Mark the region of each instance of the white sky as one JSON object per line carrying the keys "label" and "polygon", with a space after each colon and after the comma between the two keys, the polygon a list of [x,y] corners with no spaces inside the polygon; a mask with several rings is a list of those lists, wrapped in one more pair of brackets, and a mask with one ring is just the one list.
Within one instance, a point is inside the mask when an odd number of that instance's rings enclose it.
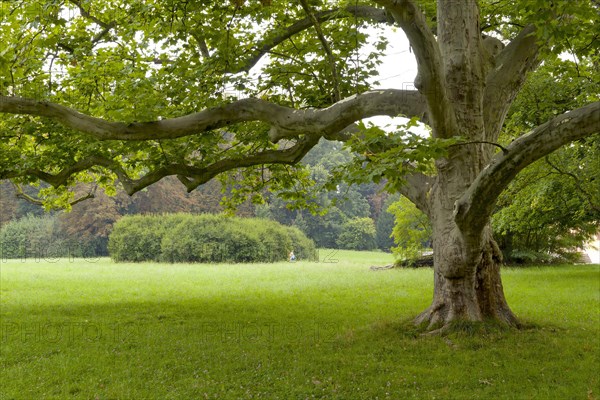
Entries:
{"label": "white sky", "polygon": [[410,49],[408,40],[401,30],[385,26],[384,31],[389,41],[389,45],[386,53],[388,54],[383,58],[383,62],[380,66],[380,76],[377,80],[381,83],[373,88],[414,89],[413,82],[417,72],[417,66],[415,58]]}
{"label": "white sky", "polygon": [[[378,81],[380,85],[374,85],[373,89],[414,89],[414,79],[417,73],[417,65],[416,60],[410,49],[408,40],[405,35],[401,30],[386,26],[382,29],[389,41],[388,48],[380,66],[378,79],[373,80]],[[398,125],[406,122],[406,118],[394,118],[383,116],[364,119],[381,127],[388,125]]]}

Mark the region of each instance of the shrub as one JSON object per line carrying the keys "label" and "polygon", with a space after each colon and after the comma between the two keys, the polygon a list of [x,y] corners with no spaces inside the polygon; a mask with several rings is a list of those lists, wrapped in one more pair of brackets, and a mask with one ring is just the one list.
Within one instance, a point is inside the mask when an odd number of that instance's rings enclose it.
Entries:
{"label": "shrub", "polygon": [[165,231],[161,242],[162,260],[170,262],[223,262],[228,261],[224,249],[227,245],[226,241],[227,235],[224,218],[220,216],[206,214],[199,216],[187,215],[183,222]]}
{"label": "shrub", "polygon": [[59,231],[56,217],[51,215],[35,216],[31,214],[17,220],[11,221],[2,227],[0,231],[0,252],[2,258],[43,258],[66,257],[70,255],[70,249],[68,243],[63,235]]}
{"label": "shrub", "polygon": [[109,253],[114,260],[118,262],[125,261],[159,261],[161,258],[161,243],[165,232],[186,220],[188,216],[184,214],[174,214],[170,215],[139,215],[125,216],[115,223],[113,230],[109,237],[108,249]]}
{"label": "shrub", "polygon": [[109,251],[115,261],[139,261],[160,260],[170,262],[271,262],[285,260],[292,246],[300,258],[313,259],[316,252],[313,243],[298,230],[289,228],[272,221],[255,218],[230,218],[220,215],[203,214],[199,215],[176,214],[174,215],[125,217],[115,224],[109,243]]}
{"label": "shrub", "polygon": [[301,230],[296,227],[286,227],[287,233],[289,237],[291,242],[291,246],[290,250],[293,250],[298,260],[318,261],[318,255],[316,247],[314,242],[305,235]]}
{"label": "shrub", "polygon": [[577,263],[582,261],[582,255],[578,252],[572,252],[552,253],[540,251],[535,251],[526,248],[524,249],[513,249],[507,257],[505,254],[505,263],[513,265],[521,265],[525,264],[529,265],[550,264],[570,264]]}
{"label": "shrub", "polygon": [[286,227],[274,221],[265,219],[253,218],[248,219],[242,219],[238,221],[251,226],[247,228],[254,230],[261,244],[261,260],[271,262],[279,261],[287,259],[289,251],[293,249],[293,241]]}
{"label": "shrub", "polygon": [[355,218],[348,221],[342,226],[341,232],[337,240],[338,247],[343,249],[358,250],[373,250],[376,246],[376,242],[375,238],[376,234],[375,226],[373,220],[365,217],[366,218]]}

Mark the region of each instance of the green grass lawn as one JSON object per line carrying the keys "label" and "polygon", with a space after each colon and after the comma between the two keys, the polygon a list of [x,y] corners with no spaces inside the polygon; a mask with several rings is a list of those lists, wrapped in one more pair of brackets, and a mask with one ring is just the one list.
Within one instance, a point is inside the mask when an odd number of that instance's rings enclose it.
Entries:
{"label": "green grass lawn", "polygon": [[370,271],[369,266],[391,263],[391,256],[381,253],[321,252],[321,263],[298,262],[261,265],[115,264],[105,259],[92,262],[65,259],[57,263],[13,260],[0,264],[1,318],[0,399],[276,399],[334,398],[345,399],[600,399],[600,266],[568,266],[503,270],[507,298],[514,311],[530,327],[520,331],[489,330],[477,335],[453,334],[448,337],[420,337],[408,321],[431,302],[433,273],[430,269]]}

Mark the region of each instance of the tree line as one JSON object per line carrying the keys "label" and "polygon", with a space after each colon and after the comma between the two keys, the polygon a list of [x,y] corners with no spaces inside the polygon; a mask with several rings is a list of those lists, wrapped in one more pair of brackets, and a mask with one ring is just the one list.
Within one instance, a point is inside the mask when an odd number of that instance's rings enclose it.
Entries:
{"label": "tree line", "polygon": [[[351,151],[343,150],[341,142],[322,141],[308,153],[304,161],[315,184],[311,209],[294,207],[294,203],[280,198],[277,193],[263,192],[265,201],[258,204],[247,201],[237,204],[232,212],[237,216],[270,219],[285,225],[297,227],[321,248],[393,251],[399,259],[415,260],[431,248],[431,227],[426,216],[404,197],[384,190],[385,182],[352,184],[337,182],[333,191],[326,188],[336,168],[345,167],[353,158]],[[598,138],[590,138],[573,144],[536,163],[524,171],[501,197],[492,219],[493,228],[507,263],[537,263],[578,260],[580,246],[597,232],[600,190],[594,183],[600,169],[600,162],[595,155],[600,149]],[[33,187],[18,188],[7,182],[0,184],[0,222],[3,226],[12,221],[12,229],[34,238],[31,243],[42,243],[53,236],[55,251],[59,248],[75,255],[108,255],[108,242],[113,225],[125,215],[190,213],[195,214],[216,214],[226,212],[231,205],[223,201],[230,193],[217,181],[211,181],[189,194],[173,179],[166,179],[130,197],[120,189],[111,197],[101,189],[93,190],[93,197],[72,206],[70,211],[52,210],[48,213],[42,206],[26,199],[35,197],[41,189]],[[536,115],[528,104],[518,104],[511,109],[510,122],[523,124],[523,108],[527,106],[530,113]],[[0,236],[5,254],[16,255],[18,250],[7,243],[16,237],[6,231]],[[559,92],[547,90],[547,94],[560,95],[559,99],[545,99],[543,105],[559,104],[561,99],[570,95],[568,91]],[[76,195],[83,196],[94,186],[82,184]],[[532,84],[526,88],[540,95],[542,89]]]}

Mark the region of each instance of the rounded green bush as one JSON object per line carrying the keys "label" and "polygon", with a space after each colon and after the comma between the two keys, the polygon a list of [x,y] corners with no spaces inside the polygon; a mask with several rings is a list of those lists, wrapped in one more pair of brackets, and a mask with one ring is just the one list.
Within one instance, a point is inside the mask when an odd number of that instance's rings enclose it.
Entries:
{"label": "rounded green bush", "polygon": [[295,227],[289,227],[285,227],[287,234],[291,241],[291,246],[290,250],[293,250],[298,260],[318,261],[318,253],[314,242],[305,235],[299,228]]}
{"label": "rounded green bush", "polygon": [[223,217],[219,216],[206,214],[198,216],[187,215],[183,222],[167,230],[162,237],[161,246],[162,255],[161,260],[171,262],[224,262],[228,261],[224,256],[223,249],[227,238],[226,225]]}
{"label": "rounded green bush", "polygon": [[272,262],[286,260],[289,252],[293,250],[299,259],[314,259],[316,252],[313,242],[297,229],[284,226],[274,221],[255,218],[240,218],[206,214],[199,215],[175,214],[173,215],[150,215],[125,217],[116,223],[109,239],[109,251],[114,261],[151,261],[216,263],[249,262]]}
{"label": "rounded green bush", "polygon": [[115,223],[112,233],[109,237],[108,250],[112,259],[118,262],[125,261],[160,261],[162,252],[161,247],[162,238],[166,232],[186,220],[188,216],[184,214],[173,214],[171,215],[139,215],[125,216]]}

